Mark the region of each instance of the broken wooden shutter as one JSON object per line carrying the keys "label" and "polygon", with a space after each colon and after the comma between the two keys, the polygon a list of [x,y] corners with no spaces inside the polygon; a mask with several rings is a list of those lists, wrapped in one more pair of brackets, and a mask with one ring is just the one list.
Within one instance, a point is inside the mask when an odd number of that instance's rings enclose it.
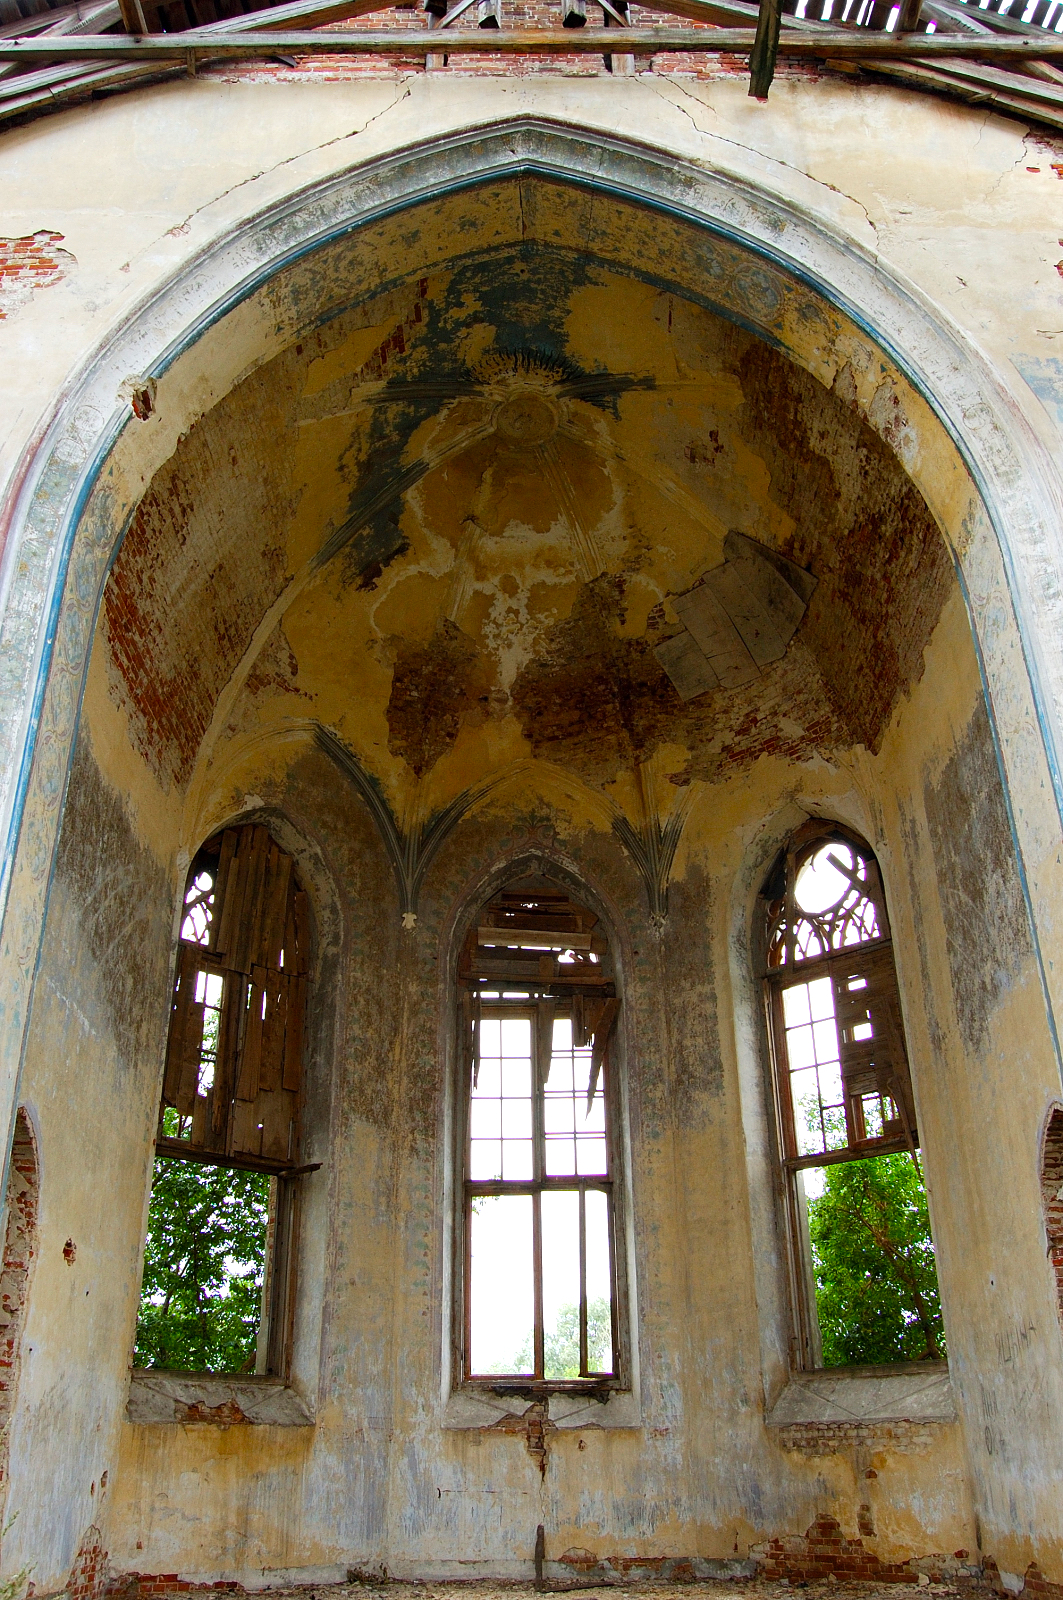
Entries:
{"label": "broken wooden shutter", "polygon": [[853,1103],[866,1095],[889,1097],[897,1107],[898,1118],[884,1123],[881,1137],[903,1138],[911,1144],[917,1143],[914,1104],[903,1030],[892,949],[884,945],[843,961],[837,959],[830,964],[850,1143],[864,1136]]}
{"label": "broken wooden shutter", "polygon": [[[291,859],[260,825],[225,830],[218,848],[213,909],[206,947],[181,942],[162,1100],[193,1120],[190,1139],[181,1141],[190,1153],[207,1150],[275,1166],[291,1163],[298,1154],[309,937],[306,895],[298,887]],[[223,986],[212,1086],[204,1096],[194,1090],[204,1065],[204,1006],[194,998],[199,973],[215,973]]]}
{"label": "broken wooden shutter", "polygon": [[163,1104],[174,1108],[184,1116],[194,1113],[203,1039],[204,1005],[195,1000],[196,980],[201,967],[197,947],[182,943],[179,952],[177,977],[172,1005],[163,1092]]}

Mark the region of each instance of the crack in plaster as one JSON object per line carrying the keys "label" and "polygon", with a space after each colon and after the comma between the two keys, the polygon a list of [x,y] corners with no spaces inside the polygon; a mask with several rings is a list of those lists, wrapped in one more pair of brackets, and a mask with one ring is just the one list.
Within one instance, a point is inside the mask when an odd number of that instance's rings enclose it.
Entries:
{"label": "crack in plaster", "polygon": [[190,212],[183,220],[166,231],[166,236],[178,236],[188,230],[194,218],[245,186],[256,182],[266,175],[278,172],[288,165],[350,139],[363,135],[371,125],[391,112],[402,99],[409,97],[411,90],[407,84],[403,84],[392,100],[378,112],[369,117],[362,126],[296,152],[232,184]]}
{"label": "crack in plaster", "polygon": [[[877,239],[878,229],[865,204],[855,197],[828,180],[814,176],[805,169],[737,140],[730,139],[720,133],[699,127],[689,110],[664,93],[663,98],[685,115],[699,134],[716,139],[744,152],[761,158],[803,177],[818,187],[822,187],[848,201],[862,212],[869,227]],[[675,85],[683,95],[717,115],[715,109],[695,96],[678,81]],[[665,86],[662,79],[650,86],[659,94]],[[675,80],[669,79],[669,86]]]}

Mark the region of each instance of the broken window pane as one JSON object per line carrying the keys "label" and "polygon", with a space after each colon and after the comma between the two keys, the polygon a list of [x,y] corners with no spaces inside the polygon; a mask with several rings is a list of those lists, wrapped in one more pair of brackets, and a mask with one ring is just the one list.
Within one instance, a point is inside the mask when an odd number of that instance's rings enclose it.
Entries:
{"label": "broken window pane", "polygon": [[208,944],[213,913],[214,891],[214,874],[203,869],[195,875],[185,895],[185,912],[181,928],[181,939],[204,946]]}
{"label": "broken window pane", "polygon": [[541,1203],[544,1352],[544,1377],[556,1379],[580,1378],[580,1198],[577,1190],[543,1193]]}
{"label": "broken window pane", "polygon": [[803,1171],[823,1366],[937,1359],[946,1353],[933,1246],[925,1190],[920,1173],[908,1154],[899,1153]]}
{"label": "broken window pane", "polygon": [[613,1297],[612,1284],[608,1196],[601,1190],[587,1189],[585,1193],[586,1255],[586,1286],[588,1333],[588,1371],[595,1373],[609,1373],[613,1371],[613,1337],[610,1311]]}
{"label": "broken window pane", "polygon": [[471,1203],[468,1268],[470,1317],[469,1342],[470,1371],[480,1374],[529,1374],[534,1372],[533,1336],[534,1328],[533,1199],[528,1195],[476,1196]]}
{"label": "broken window pane", "polygon": [[158,1156],[155,1163],[134,1361],[141,1366],[176,1370],[232,1373],[256,1371],[272,1181],[267,1174],[239,1171]]}
{"label": "broken window pane", "polygon": [[287,1327],[286,1300],[293,1277],[291,1188],[285,1176],[298,1161],[306,981],[309,953],[307,902],[297,882],[293,861],[260,825],[228,828],[201,847],[189,872],[184,896],[156,1143],[156,1164],[145,1253],[144,1293],[137,1333],[137,1359],[152,1364],[213,1371],[280,1370],[285,1360],[281,1331],[270,1341],[268,1302],[278,1331]]}

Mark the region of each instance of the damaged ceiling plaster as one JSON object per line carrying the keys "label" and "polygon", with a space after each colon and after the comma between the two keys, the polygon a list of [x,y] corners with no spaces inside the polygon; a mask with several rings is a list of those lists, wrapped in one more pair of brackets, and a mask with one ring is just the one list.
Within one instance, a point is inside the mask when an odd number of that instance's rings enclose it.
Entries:
{"label": "damaged ceiling plaster", "polygon": [[104,600],[110,693],[163,790],[181,789],[227,742],[285,726],[331,727],[395,798],[432,778],[435,805],[516,762],[541,757],[600,790],[666,749],[672,782],[717,781],[768,753],[798,760],[879,743],[898,700],[921,673],[922,653],[953,581],[945,547],[927,507],[889,449],[846,402],[733,319],[577,252],[536,243],[486,250],[406,281],[326,321],[246,377],[186,435],[146,492],[114,567]]}

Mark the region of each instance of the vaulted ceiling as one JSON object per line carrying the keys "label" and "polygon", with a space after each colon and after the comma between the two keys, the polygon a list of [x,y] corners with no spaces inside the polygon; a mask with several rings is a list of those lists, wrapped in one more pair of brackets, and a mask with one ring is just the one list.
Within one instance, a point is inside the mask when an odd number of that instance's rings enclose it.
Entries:
{"label": "vaulted ceiling", "polygon": [[[179,791],[224,742],[317,722],[331,728],[390,789],[452,770],[445,786],[538,756],[599,787],[658,753],[676,783],[744,769],[767,752],[795,759],[878,745],[898,700],[920,674],[923,652],[954,579],[940,532],[896,457],[835,384],[830,391],[745,321],[636,269],[546,239],[471,248],[425,266],[414,229],[386,289],[329,314],[237,384],[188,432],[148,488],[113,569],[103,607],[110,693],[162,789]],[[681,699],[654,649],[682,628],[673,601],[721,562],[730,529],[795,563],[818,581],[786,652],[741,683]]]}

